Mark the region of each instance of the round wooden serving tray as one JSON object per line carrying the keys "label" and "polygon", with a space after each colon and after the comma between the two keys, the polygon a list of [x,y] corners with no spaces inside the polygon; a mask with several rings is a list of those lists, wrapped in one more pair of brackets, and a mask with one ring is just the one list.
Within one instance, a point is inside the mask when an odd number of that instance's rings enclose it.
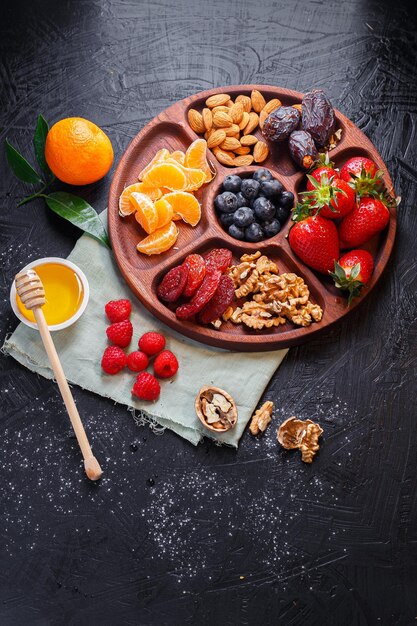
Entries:
{"label": "round wooden serving tray", "polygon": [[[309,269],[293,254],[286,237],[291,223],[290,218],[277,236],[268,240],[252,244],[235,240],[224,231],[217,218],[213,203],[226,174],[251,172],[260,167],[268,167],[287,190],[297,194],[305,185],[305,173],[296,168],[289,155],[286,144],[270,145],[271,153],[262,165],[237,168],[223,167],[209,151],[208,156],[218,173],[213,181],[195,193],[202,206],[202,217],[195,229],[183,222],[179,223],[179,235],[174,248],[162,254],[149,257],[137,252],[136,245],[145,235],[133,217],[119,218],[118,201],[124,188],[137,181],[138,174],[160,148],[185,151],[189,144],[198,137],[189,127],[187,117],[188,108],[195,108],[201,111],[208,96],[218,93],[229,93],[233,99],[239,94],[250,95],[251,89],[258,89],[267,100],[278,97],[285,106],[301,102],[303,94],[277,87],[261,85],[242,85],[218,88],[199,93],[176,103],[158,115],[138,133],[126,150],[115,172],[110,189],[108,210],[109,230],[114,254],[122,274],[134,293],[149,311],[176,331],[195,340],[226,349],[249,351],[269,350],[288,347],[305,341],[329,328],[357,306],[368,295],[382,275],[392,251],[396,228],[396,210],[391,208],[391,218],[387,229],[364,246],[375,256],[375,269],[370,283],[361,296],[348,308],[346,299],[328,278]],[[173,312],[157,299],[156,287],[170,268],[181,263],[189,253],[204,253],[215,247],[226,247],[232,250],[235,262],[244,253],[259,250],[271,257],[277,263],[280,272],[294,272],[302,276],[310,288],[311,299],[322,307],[324,311],[322,321],[305,328],[295,326],[290,322],[276,328],[259,331],[250,330],[246,326],[224,323],[219,330],[190,321],[179,321]],[[372,158],[384,173],[386,188],[393,194],[393,185],[385,165],[373,144],[349,119],[336,110],[337,126],[342,128],[342,138],[329,155],[338,167],[355,154]],[[258,128],[256,135],[261,136]]]}

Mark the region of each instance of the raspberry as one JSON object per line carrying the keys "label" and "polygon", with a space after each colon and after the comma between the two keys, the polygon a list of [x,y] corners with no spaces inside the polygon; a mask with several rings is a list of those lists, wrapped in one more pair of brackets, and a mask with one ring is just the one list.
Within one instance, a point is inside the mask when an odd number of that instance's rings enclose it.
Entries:
{"label": "raspberry", "polygon": [[133,395],[143,400],[152,401],[156,400],[160,394],[160,384],[153,375],[147,372],[143,372],[138,375],[131,391],[132,395]]}
{"label": "raspberry", "polygon": [[139,340],[138,345],[139,349],[149,356],[152,356],[163,350],[165,347],[165,339],[160,333],[154,332],[146,332]]}
{"label": "raspberry", "polygon": [[111,375],[117,374],[119,372],[126,366],[127,359],[125,354],[121,348],[114,346],[110,346],[105,349],[101,362],[101,366],[104,372]]}
{"label": "raspberry", "polygon": [[129,320],[124,320],[124,321],[112,324],[106,329],[106,333],[109,340],[120,347],[126,347],[130,342],[132,338],[133,330],[133,326]]}
{"label": "raspberry", "polygon": [[168,350],[164,350],[157,356],[154,362],[154,374],[161,378],[169,378],[175,375],[178,370],[178,361],[176,357],[172,352]]}
{"label": "raspberry", "polygon": [[129,319],[131,311],[131,304],[129,300],[125,299],[120,300],[108,302],[105,306],[105,311],[108,318],[110,322],[115,323],[123,321]]}
{"label": "raspberry", "polygon": [[146,369],[149,365],[149,361],[148,357],[144,352],[138,351],[134,351],[127,356],[127,366],[131,371],[135,372],[139,372]]}

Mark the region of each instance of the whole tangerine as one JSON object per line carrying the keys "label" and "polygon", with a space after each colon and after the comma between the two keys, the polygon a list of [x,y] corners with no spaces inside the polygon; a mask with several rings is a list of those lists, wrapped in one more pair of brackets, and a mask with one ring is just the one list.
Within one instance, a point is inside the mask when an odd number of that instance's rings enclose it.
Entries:
{"label": "whole tangerine", "polygon": [[95,124],[83,118],[72,117],[60,120],[52,126],[47,135],[45,147],[45,158],[50,169],[59,180],[71,185],[84,185],[96,182],[107,174],[113,162],[114,155],[112,145],[107,135]]}

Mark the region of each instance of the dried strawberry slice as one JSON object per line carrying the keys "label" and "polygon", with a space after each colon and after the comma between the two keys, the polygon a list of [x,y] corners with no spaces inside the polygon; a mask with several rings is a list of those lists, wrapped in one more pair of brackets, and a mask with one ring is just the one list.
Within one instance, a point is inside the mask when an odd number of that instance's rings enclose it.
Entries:
{"label": "dried strawberry slice", "polygon": [[204,257],[207,269],[213,270],[214,269],[224,272],[232,263],[232,252],[225,248],[221,248],[217,249],[213,249]]}
{"label": "dried strawberry slice", "polygon": [[184,261],[184,265],[188,266],[188,276],[185,288],[182,294],[187,297],[191,297],[203,281],[204,277],[206,273],[206,267],[205,262],[202,256],[198,254],[189,254]]}
{"label": "dried strawberry slice", "polygon": [[187,281],[189,271],[187,266],[181,265],[173,268],[165,275],[157,290],[158,299],[171,303],[176,301],[182,294]]}
{"label": "dried strawberry slice", "polygon": [[200,311],[211,299],[214,295],[219,285],[222,273],[218,270],[214,269],[207,274],[199,288],[197,290],[190,302],[181,306],[176,309],[176,316],[180,319],[188,319]]}
{"label": "dried strawberry slice", "polygon": [[219,318],[233,301],[234,293],[234,282],[230,277],[222,274],[219,285],[213,297],[202,310],[199,315],[199,321],[204,324],[207,324]]}

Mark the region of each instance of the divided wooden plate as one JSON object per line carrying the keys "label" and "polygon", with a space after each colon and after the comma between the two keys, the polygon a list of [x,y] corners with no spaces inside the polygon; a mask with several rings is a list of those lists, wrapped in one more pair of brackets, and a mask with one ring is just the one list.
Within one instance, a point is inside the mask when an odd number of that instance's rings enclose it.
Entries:
{"label": "divided wooden plate", "polygon": [[[258,89],[267,99],[279,98],[285,106],[301,102],[303,94],[277,87],[261,85],[241,85],[218,88],[199,93],[176,103],[158,115],[138,133],[126,150],[115,172],[110,189],[108,211],[109,230],[114,254],[122,274],[134,293],[152,314],[180,333],[201,342],[223,348],[246,351],[272,350],[287,347],[304,342],[324,331],[347,315],[368,295],[380,278],[388,262],[393,247],[396,229],[396,209],[391,209],[390,224],[384,232],[364,246],[375,256],[375,269],[370,284],[348,309],[346,299],[334,286],[331,280],[310,270],[293,253],[286,238],[291,222],[290,218],[277,236],[259,243],[252,244],[235,240],[224,231],[218,220],[213,203],[225,176],[231,173],[243,174],[254,171],[256,167],[233,168],[222,166],[209,151],[208,156],[218,173],[213,181],[195,193],[202,206],[202,219],[195,228],[179,222],[180,233],[174,248],[160,255],[148,257],[137,252],[136,245],[144,235],[133,216],[121,219],[118,212],[118,200],[124,188],[137,181],[138,174],[160,148],[183,151],[198,137],[190,128],[187,121],[188,108],[202,109],[207,98],[216,93],[229,93],[233,99],[239,94],[249,94],[254,89]],[[242,325],[225,324],[218,330],[211,326],[204,326],[192,321],[182,321],[156,297],[156,287],[170,268],[180,263],[190,253],[203,253],[215,247],[226,247],[232,250],[236,262],[244,252],[262,251],[277,262],[280,272],[294,272],[302,276],[310,288],[311,299],[322,307],[324,312],[322,321],[305,328],[295,326],[290,322],[271,330],[253,331]],[[384,173],[386,188],[394,195],[392,182],[381,156],[368,138],[345,116],[336,110],[337,126],[342,128],[342,139],[329,155],[338,167],[351,157],[359,154],[373,159]],[[267,160],[260,167],[269,168],[286,189],[296,194],[305,186],[305,173],[297,169],[291,160],[286,145],[279,144],[272,147]],[[261,138],[259,129],[255,134]]]}

